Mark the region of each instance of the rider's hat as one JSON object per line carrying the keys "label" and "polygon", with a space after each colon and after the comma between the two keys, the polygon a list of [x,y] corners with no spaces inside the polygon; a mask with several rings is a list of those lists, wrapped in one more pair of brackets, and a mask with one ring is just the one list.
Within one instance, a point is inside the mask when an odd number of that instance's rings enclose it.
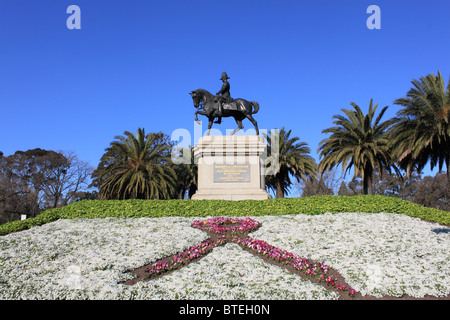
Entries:
{"label": "rider's hat", "polygon": [[223,72],[221,76],[221,79],[219,80],[229,79],[229,78],[226,72]]}

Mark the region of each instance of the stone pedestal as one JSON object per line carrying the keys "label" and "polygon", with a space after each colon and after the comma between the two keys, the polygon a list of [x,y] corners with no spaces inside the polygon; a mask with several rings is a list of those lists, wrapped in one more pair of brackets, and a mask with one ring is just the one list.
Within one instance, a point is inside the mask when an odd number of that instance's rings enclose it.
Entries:
{"label": "stone pedestal", "polygon": [[194,160],[198,165],[198,192],[191,197],[198,200],[205,199],[240,200],[252,199],[255,200],[263,200],[271,197],[265,190],[264,161],[267,146],[262,137],[255,136],[205,136],[199,139],[199,141],[194,147]]}

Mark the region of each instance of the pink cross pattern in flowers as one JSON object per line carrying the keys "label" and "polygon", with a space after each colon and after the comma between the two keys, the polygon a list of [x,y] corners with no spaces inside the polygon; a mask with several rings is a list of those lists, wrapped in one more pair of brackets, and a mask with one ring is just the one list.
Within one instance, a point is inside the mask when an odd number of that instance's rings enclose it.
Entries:
{"label": "pink cross pattern in flowers", "polygon": [[348,295],[353,297],[357,294],[356,290],[342,284],[338,283],[333,275],[328,275],[329,267],[322,263],[309,260],[282,249],[273,246],[262,240],[255,239],[249,236],[248,233],[254,231],[262,225],[259,222],[248,217],[244,218],[215,217],[200,221],[194,221],[192,226],[201,230],[205,231],[214,236],[181,252],[169,257],[153,263],[146,270],[150,279],[181,267],[196,259],[204,257],[216,247],[231,242],[238,244],[244,249],[260,256],[267,258],[266,260],[286,267],[325,283],[329,288],[342,292],[348,292]]}

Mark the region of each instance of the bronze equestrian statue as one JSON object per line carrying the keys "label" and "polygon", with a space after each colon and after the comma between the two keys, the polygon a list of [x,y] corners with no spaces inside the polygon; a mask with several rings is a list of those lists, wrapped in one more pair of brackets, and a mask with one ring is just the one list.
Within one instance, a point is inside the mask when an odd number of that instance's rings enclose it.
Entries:
{"label": "bronze equestrian statue", "polygon": [[232,135],[242,128],[243,130],[242,120],[246,118],[250,120],[254,126],[256,131],[256,135],[259,135],[259,132],[256,120],[251,116],[259,111],[259,104],[255,101],[249,101],[240,98],[232,99],[230,95],[230,86],[227,80],[229,79],[228,75],[223,71],[221,79],[223,83],[221,90],[215,95],[203,89],[198,89],[191,92],[190,94],[193,99],[194,107],[198,109],[195,113],[195,121],[198,121],[198,114],[206,116],[209,120],[207,135],[209,135],[214,120],[217,116],[218,120],[216,123],[221,123],[221,117],[233,117],[239,127],[230,134]]}
{"label": "bronze equestrian statue", "polygon": [[214,123],[220,124],[223,112],[223,108],[222,104],[225,103],[230,103],[234,100],[231,98],[230,91],[230,85],[227,80],[229,79],[228,75],[224,72],[223,72],[220,80],[224,81],[222,87],[219,92],[216,93],[215,101],[218,103],[218,109],[219,113],[218,120]]}

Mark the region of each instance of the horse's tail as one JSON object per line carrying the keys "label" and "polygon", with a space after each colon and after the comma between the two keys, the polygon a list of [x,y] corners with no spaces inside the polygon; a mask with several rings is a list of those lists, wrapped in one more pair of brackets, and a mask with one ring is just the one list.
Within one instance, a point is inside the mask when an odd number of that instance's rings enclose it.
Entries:
{"label": "horse's tail", "polygon": [[256,114],[259,110],[259,103],[255,101],[251,101],[249,102],[253,105],[254,111],[250,113],[252,114]]}

